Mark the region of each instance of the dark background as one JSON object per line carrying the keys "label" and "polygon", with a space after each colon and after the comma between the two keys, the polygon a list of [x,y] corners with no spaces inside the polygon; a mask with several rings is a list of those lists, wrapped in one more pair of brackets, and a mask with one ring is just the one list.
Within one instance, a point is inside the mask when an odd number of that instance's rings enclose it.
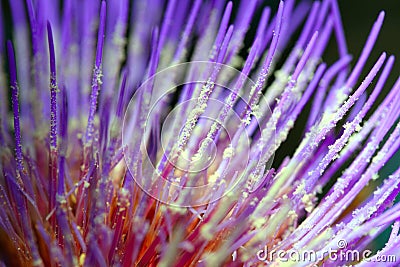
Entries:
{"label": "dark background", "polygon": [[[389,55],[394,54],[397,59],[387,84],[392,85],[400,74],[400,29],[400,1],[396,0],[339,0],[339,8],[340,8],[348,46],[349,52],[353,54],[356,58],[360,54],[362,48],[371,28],[379,13],[382,9],[386,12],[384,23],[374,49],[366,66],[372,66],[373,62],[377,59],[382,52],[386,52]],[[366,73],[367,69],[363,72]]]}

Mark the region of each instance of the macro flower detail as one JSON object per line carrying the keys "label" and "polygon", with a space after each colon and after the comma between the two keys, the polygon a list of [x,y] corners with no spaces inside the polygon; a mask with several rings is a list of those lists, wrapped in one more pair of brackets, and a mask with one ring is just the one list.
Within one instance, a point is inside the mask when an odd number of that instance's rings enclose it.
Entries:
{"label": "macro flower detail", "polygon": [[[367,63],[383,24],[385,12],[378,14],[359,57],[353,58],[348,50],[337,0],[305,1],[283,0],[270,7],[260,0],[236,1],[119,0],[99,1],[11,0],[0,4],[0,266],[349,266],[400,266],[400,203],[395,202],[399,193],[400,165],[394,161],[400,146],[400,78],[393,85],[388,82],[396,58],[383,52],[371,65]],[[372,243],[386,229],[390,230],[389,239],[376,251],[369,250]],[[337,52],[334,60],[325,60],[329,42],[333,42]],[[382,168],[391,162],[391,175],[384,175]],[[301,137],[293,143],[292,132],[301,132]]]}

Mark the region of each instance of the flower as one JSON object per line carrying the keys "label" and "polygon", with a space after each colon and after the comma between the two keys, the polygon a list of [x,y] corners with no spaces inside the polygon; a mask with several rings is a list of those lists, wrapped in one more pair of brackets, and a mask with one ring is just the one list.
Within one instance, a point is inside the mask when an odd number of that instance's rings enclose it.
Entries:
{"label": "flower", "polygon": [[[382,93],[395,59],[383,52],[365,77],[361,77],[383,22],[384,12],[380,13],[367,39],[361,54],[352,68],[338,5],[335,0],[296,4],[294,0],[281,1],[276,12],[256,0],[242,1],[238,4],[222,1],[116,1],[9,1],[2,14],[11,11],[12,26],[8,20],[0,20],[12,33],[12,41],[4,42],[8,31],[0,32],[0,86],[1,90],[0,141],[1,145],[0,214],[1,264],[12,266],[216,266],[227,265],[262,266],[336,266],[344,264],[397,266],[400,255],[400,204],[393,204],[399,192],[400,174],[399,166],[375,188],[381,169],[400,148],[400,78],[386,96]],[[273,162],[275,151],[290,151],[292,144],[286,142],[290,131],[303,129],[305,133],[293,153],[288,153],[282,162]],[[379,252],[373,254],[366,246],[391,224],[391,237]],[[324,57],[327,44],[333,37],[339,54],[334,64],[327,64]],[[299,119],[300,114],[308,115],[306,121]]]}

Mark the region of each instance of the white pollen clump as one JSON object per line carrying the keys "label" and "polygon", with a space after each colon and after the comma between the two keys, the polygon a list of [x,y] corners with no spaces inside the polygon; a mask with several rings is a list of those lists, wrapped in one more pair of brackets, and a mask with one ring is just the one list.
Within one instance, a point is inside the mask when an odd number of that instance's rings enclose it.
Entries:
{"label": "white pollen clump", "polygon": [[279,135],[279,139],[281,142],[285,140],[287,136],[287,133],[285,132],[280,132]]}
{"label": "white pollen clump", "polygon": [[247,116],[246,118],[242,120],[242,124],[243,123],[247,126],[250,124],[251,120],[250,116]]}
{"label": "white pollen clump", "polygon": [[311,212],[312,211],[314,207],[312,201],[313,195],[311,194],[307,194],[303,196],[301,200],[303,201],[301,202],[305,205],[305,209],[307,212]]}
{"label": "white pollen clump", "polygon": [[219,176],[219,174],[217,173],[213,173],[215,174],[210,175],[208,179],[209,183],[215,183],[217,180]]}
{"label": "white pollen clump", "polygon": [[256,118],[260,118],[262,115],[262,111],[261,113],[259,105],[254,105],[252,108],[252,112],[251,112]]}
{"label": "white pollen clump", "polygon": [[192,161],[197,161],[201,159],[202,155],[202,153],[200,152],[197,153],[196,152],[194,156],[192,156]]}
{"label": "white pollen clump", "polygon": [[256,84],[252,86],[250,92],[250,94],[248,95],[252,96],[257,88],[257,84]]}
{"label": "white pollen clump", "polygon": [[319,126],[320,129],[325,127],[334,121],[335,117],[335,114],[330,112],[324,112]]}
{"label": "white pollen clump", "polygon": [[67,202],[65,196],[61,196],[57,194],[56,197],[57,201],[61,204],[66,204]]}
{"label": "white pollen clump", "polygon": [[234,150],[232,146],[227,147],[224,151],[223,156],[224,159],[229,158],[231,158],[234,154]]}
{"label": "white pollen clump", "polygon": [[253,221],[252,225],[256,228],[258,229],[262,227],[267,221],[268,220],[264,217],[261,217],[253,219]]}
{"label": "white pollen clump", "polygon": [[305,187],[305,181],[303,180],[297,187],[295,191],[294,190],[294,195],[306,194]]}
{"label": "white pollen clump", "polygon": [[288,213],[289,216],[292,217],[297,217],[297,213],[293,210],[290,210]]}
{"label": "white pollen clump", "polygon": [[287,123],[287,127],[292,128],[293,128],[294,124],[294,120],[289,120]]}

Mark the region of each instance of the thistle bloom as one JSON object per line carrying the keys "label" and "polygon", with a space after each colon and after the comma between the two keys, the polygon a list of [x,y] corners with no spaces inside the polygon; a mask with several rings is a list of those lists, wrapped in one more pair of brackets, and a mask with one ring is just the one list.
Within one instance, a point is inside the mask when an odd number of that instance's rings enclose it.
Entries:
{"label": "thistle bloom", "polygon": [[[398,163],[390,176],[378,180],[380,171],[400,148],[400,79],[393,85],[386,85],[395,58],[383,52],[371,67],[366,64],[384,20],[383,11],[378,15],[358,59],[352,60],[347,47],[337,0],[297,3],[293,0],[281,1],[276,11],[256,0],[242,1],[236,5],[223,0],[201,1],[92,1],[12,0],[0,8],[0,140],[1,148],[0,171],[0,266],[264,266],[335,266],[349,264],[360,266],[400,266],[400,204],[393,204],[399,192],[400,170]],[[391,225],[391,233],[387,243],[377,253],[363,253],[378,235]],[[331,38],[335,41],[338,57],[333,64],[325,63],[326,46]],[[285,142],[290,132],[304,130],[303,138],[295,145]],[[296,146],[281,162],[273,162],[275,151],[291,151]],[[6,12],[12,13],[9,20],[3,19]],[[387,94],[381,89],[392,86]],[[306,120],[298,118],[305,113]]]}

